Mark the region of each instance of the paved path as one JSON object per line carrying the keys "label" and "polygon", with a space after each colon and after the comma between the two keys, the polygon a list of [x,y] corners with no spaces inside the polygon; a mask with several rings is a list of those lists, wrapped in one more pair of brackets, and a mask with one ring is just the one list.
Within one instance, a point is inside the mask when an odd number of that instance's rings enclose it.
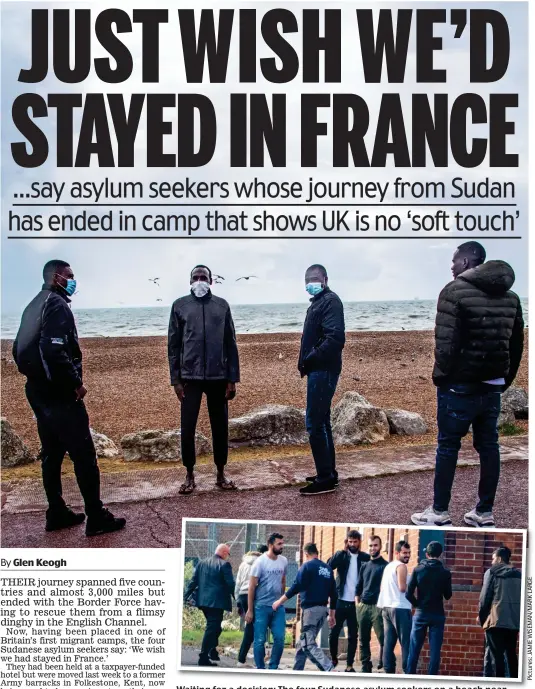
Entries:
{"label": "paved path", "polygon": [[[434,472],[426,471],[343,481],[337,492],[315,497],[300,497],[295,487],[290,486],[277,489],[251,490],[232,493],[211,492],[185,497],[176,497],[111,505],[114,512],[127,518],[128,522],[124,532],[87,539],[83,534],[83,527],[47,534],[44,530],[44,516],[42,512],[4,513],[2,520],[2,547],[179,547],[182,517],[236,518],[247,520],[334,522],[349,524],[409,524],[411,512],[428,505],[432,494]],[[499,526],[510,528],[527,528],[528,518],[527,461],[510,461],[504,463],[495,508],[495,518]],[[457,470],[450,513],[455,526],[462,526],[462,515],[475,505],[479,472],[478,468],[464,467]]]}

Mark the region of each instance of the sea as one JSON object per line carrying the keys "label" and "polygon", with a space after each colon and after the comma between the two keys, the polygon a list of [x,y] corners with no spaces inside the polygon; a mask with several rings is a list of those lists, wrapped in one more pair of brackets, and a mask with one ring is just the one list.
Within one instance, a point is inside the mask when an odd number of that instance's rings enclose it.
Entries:
{"label": "sea", "polygon": [[[436,312],[436,301],[415,299],[404,301],[364,301],[344,303],[346,331],[376,331],[429,330],[433,328]],[[81,309],[73,308],[80,337],[158,336],[167,335],[170,306],[146,307],[129,307]],[[256,334],[262,333],[301,332],[308,303],[290,304],[231,305],[236,332]],[[2,338],[14,338],[20,322],[20,314],[3,314],[1,320]],[[526,325],[528,322],[528,298],[521,299]]]}

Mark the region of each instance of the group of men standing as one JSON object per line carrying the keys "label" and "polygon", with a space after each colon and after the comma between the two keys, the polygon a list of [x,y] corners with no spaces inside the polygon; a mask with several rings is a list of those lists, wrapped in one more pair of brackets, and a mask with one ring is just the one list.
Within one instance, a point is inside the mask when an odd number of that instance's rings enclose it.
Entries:
{"label": "group of men standing", "polygon": [[[284,604],[299,593],[301,609],[301,633],[296,645],[293,670],[302,671],[308,658],[320,671],[333,671],[339,663],[339,639],[343,626],[347,624],[347,651],[345,672],[355,673],[355,659],[358,645],[362,673],[371,673],[373,669],[371,648],[372,628],[380,647],[377,669],[396,674],[396,645],[400,646],[402,671],[407,674],[416,674],[421,651],[427,636],[429,643],[428,675],[439,675],[446,618],[444,603],[452,597],[452,576],[441,560],[443,548],[440,542],[432,541],[426,547],[424,560],[409,574],[410,544],[403,540],[395,544],[393,561],[389,562],[381,556],[382,540],[377,534],[369,538],[369,555],[361,550],[362,536],[357,530],[349,530],[342,550],[337,551],[326,563],[320,560],[317,545],[308,542],[303,549],[303,563],[292,586],[286,591],[287,559],[282,555],[284,544],[283,535],[272,533],[267,540],[267,552],[246,553],[234,583],[228,545],[219,545],[213,557],[199,562],[184,594],[185,601],[194,602],[204,613],[207,623],[198,662],[199,666],[213,666],[219,659],[217,647],[224,611],[232,611],[232,596],[237,594],[238,609],[245,620],[244,635],[238,657],[238,667],[248,668],[247,653],[253,643],[256,669],[265,669],[265,645],[269,629],[273,640],[268,669],[278,669],[284,647],[286,624]],[[493,552],[492,566],[485,574],[480,599],[478,621],[484,629],[489,661],[485,666],[485,674],[504,678],[506,665],[511,678],[519,675],[516,648],[520,623],[521,572],[510,565],[511,551],[504,545]],[[327,619],[329,626],[329,655],[318,645],[317,639]]]}
{"label": "group of men standing", "polygon": [[[461,440],[472,429],[474,446],[480,457],[479,502],[463,519],[470,527],[494,526],[493,507],[500,471],[497,422],[500,411],[500,395],[516,377],[523,349],[524,327],[520,299],[510,290],[516,278],[511,267],[503,261],[486,261],[485,249],[474,241],[460,245],[452,258],[453,280],[440,293],[436,320],[434,382],[438,389],[437,406],[438,436],[433,505],[411,516],[417,525],[445,526],[452,523],[448,510]],[[36,418],[42,446],[43,481],[49,504],[46,529],[55,530],[81,523],[85,517],[67,508],[61,494],[61,464],[66,451],[72,459],[88,517],[86,534],[93,535],[123,528],[126,520],[114,517],[100,502],[99,470],[83,399],[87,392],[82,379],[82,357],[75,324],[68,302],[77,289],[73,271],[67,262],[54,260],[45,264],[43,289],[25,309],[13,349],[14,361],[27,378],[26,393]],[[217,488],[234,491],[237,485],[224,474],[228,456],[228,402],[235,397],[240,375],[238,348],[229,303],[212,293],[212,271],[205,265],[196,265],[190,273],[190,292],[173,303],[169,322],[168,349],[170,379],[181,405],[181,457],[187,473],[179,492],[187,496],[195,490],[195,433],[202,397],[206,396],[212,435]],[[345,342],[344,310],[340,299],[330,288],[326,268],[316,263],[305,270],[305,288],[310,297],[297,364],[300,375],[307,378],[306,426],[316,470],[299,492],[305,497],[336,491],[339,483],[331,424],[331,404],[342,368],[342,352]]]}

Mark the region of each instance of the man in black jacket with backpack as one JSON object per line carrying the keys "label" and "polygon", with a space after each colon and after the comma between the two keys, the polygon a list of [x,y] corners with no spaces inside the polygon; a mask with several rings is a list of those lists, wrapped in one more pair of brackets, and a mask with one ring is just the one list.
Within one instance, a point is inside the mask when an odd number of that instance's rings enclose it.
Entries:
{"label": "man in black jacket with backpack", "polygon": [[329,287],[326,269],[317,263],[308,268],[305,275],[305,289],[311,296],[303,330],[298,365],[299,371],[302,377],[307,376],[307,396],[306,425],[317,474],[306,478],[308,485],[300,489],[300,494],[307,496],[334,491],[338,485],[338,475],[336,469],[335,452],[331,424],[331,404],[342,368],[342,352],[345,342],[345,329],[343,305],[340,299]]}
{"label": "man in black jacket with backpack", "polygon": [[438,301],[435,332],[435,363],[433,371],[433,381],[437,387],[437,412],[438,434],[433,504],[423,511],[414,513],[411,518],[416,525],[444,526],[452,524],[448,511],[461,441],[472,428],[474,446],[480,457],[481,470],[478,504],[463,517],[468,526],[492,528],[495,524],[492,512],[500,474],[500,456],[497,425],[501,403],[501,393],[511,385],[518,371],[523,350],[524,326],[520,299],[511,289],[516,277],[510,265],[500,260],[485,261],[486,253],[479,243],[472,241],[461,244],[453,255],[452,272],[454,279],[443,288]]}
{"label": "man in black jacket with backpack", "polygon": [[46,515],[46,531],[53,531],[81,524],[85,518],[84,513],[76,513],[67,506],[62,496],[61,467],[66,452],[72,461],[78,485],[83,498],[87,516],[86,535],[92,536],[122,529],[127,521],[123,518],[117,518],[103,506],[100,497],[100,477],[95,448],[91,434],[88,416],[84,401],[87,391],[83,383],[82,358],[74,317],[69,306],[70,298],[77,288],[73,272],[68,262],[52,259],[43,268],[44,283],[40,292],[24,310],[19,330],[13,345],[13,357],[20,372],[27,377],[26,396],[35,416],[42,448],[42,479],[49,506]]}

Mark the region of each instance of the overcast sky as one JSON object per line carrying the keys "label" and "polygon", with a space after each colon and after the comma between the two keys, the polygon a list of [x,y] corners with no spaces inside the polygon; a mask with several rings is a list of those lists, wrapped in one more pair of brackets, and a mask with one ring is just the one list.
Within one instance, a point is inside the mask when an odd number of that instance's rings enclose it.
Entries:
{"label": "overcast sky", "polygon": [[[265,179],[307,181],[310,176],[326,181],[391,181],[399,175],[408,180],[438,180],[447,182],[458,175],[473,182],[488,177],[498,181],[514,180],[521,217],[517,232],[525,238],[518,241],[482,240],[490,257],[510,261],[517,275],[516,292],[527,296],[527,5],[520,3],[487,3],[507,16],[511,37],[511,60],[507,75],[495,85],[471,85],[468,80],[468,31],[454,41],[450,25],[435,32],[444,38],[444,49],[435,66],[448,69],[448,84],[415,85],[415,41],[412,37],[405,84],[364,84],[358,50],[354,4],[343,4],[343,84],[302,85],[300,76],[290,85],[269,85],[260,74],[256,85],[237,85],[237,35],[232,45],[228,84],[185,84],[174,2],[170,6],[169,23],[161,29],[160,84],[142,84],[140,76],[141,45],[139,32],[120,36],[134,55],[134,73],[129,82],[111,87],[101,83],[93,73],[82,85],[63,85],[52,76],[31,88],[16,81],[20,69],[30,67],[30,3],[2,3],[2,191],[3,213],[2,236],[2,302],[5,313],[18,313],[40,287],[42,265],[52,257],[70,261],[79,284],[78,308],[118,306],[155,305],[158,297],[164,306],[188,290],[190,268],[202,262],[227,279],[223,285],[214,285],[214,292],[234,303],[265,303],[306,301],[302,277],[307,266],[318,261],[328,268],[331,285],[344,300],[432,299],[450,278],[451,257],[456,246],[471,235],[449,240],[440,234],[426,240],[343,239],[287,240],[283,239],[171,240],[63,240],[59,239],[8,241],[7,217],[13,194],[25,191],[33,181],[70,181],[135,180],[147,185],[152,180],[180,181],[188,177],[207,181]],[[366,99],[372,116],[367,145],[370,152],[373,139],[373,124],[382,92],[400,92],[406,114],[406,127],[410,138],[410,93],[448,93],[451,100],[464,91],[520,93],[520,108],[507,111],[516,126],[516,135],[508,138],[508,151],[520,153],[520,169],[461,169],[453,165],[448,169],[349,168],[345,170],[333,169],[330,160],[330,136],[319,144],[319,168],[299,168],[299,104],[300,92],[355,92]],[[134,169],[55,169],[53,154],[49,164],[33,170],[19,169],[12,161],[10,143],[23,139],[11,122],[11,105],[17,94],[34,89],[44,95],[51,92],[204,93],[212,99],[218,118],[218,146],[212,162],[202,169],[149,169],[144,166],[145,125],[142,119],[136,149],[139,162]],[[288,94],[288,168],[230,169],[228,150],[228,112],[229,92],[246,91]],[[55,118],[38,121],[49,136],[53,153]],[[167,139],[166,152],[176,147],[176,128]],[[300,54],[301,33],[287,36]],[[238,275],[257,274],[258,280],[235,282]],[[272,55],[259,41],[258,57]],[[258,16],[270,5],[254,3]],[[107,4],[91,3],[94,15]],[[148,281],[159,275],[161,289]],[[105,54],[95,41],[95,57]],[[288,7],[294,11],[305,4],[289,3]],[[310,7],[319,8],[328,6],[315,1]],[[324,114],[330,130],[329,110]],[[486,131],[473,126],[473,134]],[[62,212],[62,207],[42,211]],[[85,6],[69,2],[69,8]],[[433,7],[430,2],[413,5]],[[374,9],[389,5],[374,3]],[[149,209],[138,209],[139,216]]]}

